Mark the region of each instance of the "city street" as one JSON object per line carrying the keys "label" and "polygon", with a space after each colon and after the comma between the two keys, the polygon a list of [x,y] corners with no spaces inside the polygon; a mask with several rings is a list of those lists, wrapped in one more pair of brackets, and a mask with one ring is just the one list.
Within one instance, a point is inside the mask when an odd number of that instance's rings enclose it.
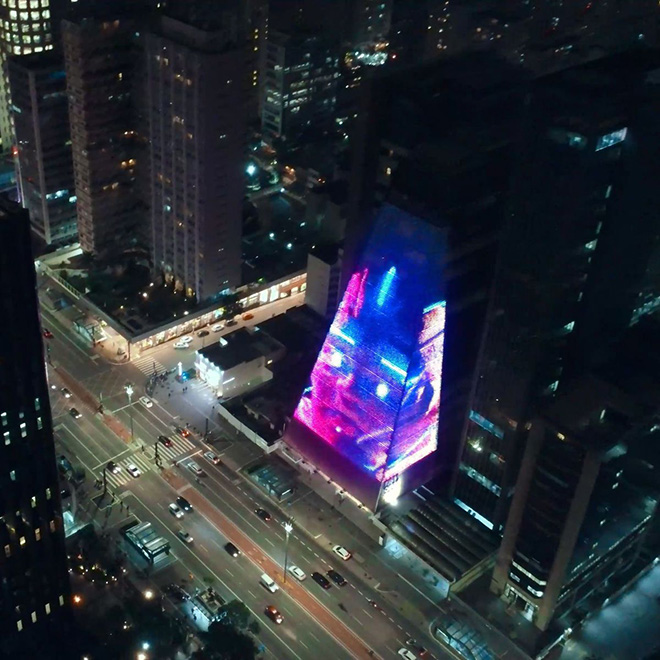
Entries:
{"label": "city street", "polygon": [[[56,335],[49,341],[52,366],[49,371],[54,422],[59,449],[92,474],[87,480],[103,479],[103,470],[109,460],[120,466],[116,475],[107,470],[107,488],[116,498],[113,512],[120,499],[139,519],[152,521],[171,542],[176,561],[150,576],[159,585],[184,580],[192,573],[200,589],[211,579],[225,599],[236,597],[248,604],[263,627],[260,639],[275,658],[303,658],[315,656],[317,648],[330,649],[331,658],[366,657],[371,649],[377,657],[394,658],[407,639],[408,621],[384,600],[374,586],[362,583],[354,559],[346,562],[319,548],[295,524],[288,543],[288,565],[298,565],[308,576],[302,583],[283,573],[286,534],[282,525],[285,519],[243,482],[243,478],[225,465],[212,465],[202,454],[205,448],[195,433],[186,439],[174,430],[176,426],[202,431],[212,403],[209,392],[199,392],[192,398],[172,376],[154,394],[151,408],[138,401],[150,372],[171,369],[181,360],[192,362],[195,348],[214,337],[196,338],[191,350],[179,351],[167,345],[154,349],[134,364],[110,365],[94,354],[57,318],[59,313],[43,312],[44,324]],[[254,457],[255,447],[232,436],[212,419],[208,431],[222,440],[212,447],[218,455],[230,450],[233,465],[243,452],[247,461]],[[342,588],[334,584],[326,591],[310,578],[314,570],[325,574],[332,567],[349,582]],[[179,522],[166,508],[182,493],[196,509]],[[100,415],[91,401],[97,401],[134,436],[121,438],[108,427],[108,416]],[[279,582],[281,591],[272,595],[259,585],[259,575],[264,571]],[[284,615],[284,623],[278,627],[263,616],[265,605],[275,605]],[[155,465],[155,445],[160,434],[169,437],[172,446],[157,445],[164,472]],[[239,558],[234,559],[222,548],[229,538],[243,552]],[[203,468],[205,475],[199,479],[185,465],[190,456]],[[184,544],[175,534],[182,526],[196,539],[191,545]],[[272,512],[272,519],[266,523],[253,512],[260,506]],[[135,479],[127,471],[128,464],[135,464],[143,474]],[[272,310],[258,310],[252,323],[273,314]],[[129,401],[124,385],[132,382],[134,391]],[[68,412],[74,406],[82,415],[77,420]],[[68,399],[62,394],[61,387],[67,387],[73,395]],[[185,385],[199,390],[200,384],[193,381]],[[424,632],[412,630],[411,634],[420,639]],[[435,657],[449,657],[436,651]]]}

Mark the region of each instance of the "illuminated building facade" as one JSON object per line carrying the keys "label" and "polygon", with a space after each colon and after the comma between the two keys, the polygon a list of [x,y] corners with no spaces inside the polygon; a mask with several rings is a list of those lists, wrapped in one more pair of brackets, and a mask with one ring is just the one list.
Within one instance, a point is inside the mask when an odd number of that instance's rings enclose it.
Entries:
{"label": "illuminated building facade", "polygon": [[395,493],[414,486],[413,479],[404,478],[405,472],[438,449],[438,423],[441,399],[445,319],[446,307],[443,288],[442,263],[444,252],[444,233],[433,226],[395,207],[386,205],[380,211],[361,259],[350,280],[311,375],[310,385],[304,391],[288,433],[288,441],[314,464],[372,509]]}

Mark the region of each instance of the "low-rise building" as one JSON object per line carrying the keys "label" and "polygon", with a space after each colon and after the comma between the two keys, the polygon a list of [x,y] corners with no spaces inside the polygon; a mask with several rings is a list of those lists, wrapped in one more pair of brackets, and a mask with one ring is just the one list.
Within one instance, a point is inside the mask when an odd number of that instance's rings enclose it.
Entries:
{"label": "low-rise building", "polygon": [[195,363],[196,376],[204,381],[212,388],[219,399],[229,399],[253,389],[272,379],[273,375],[269,367],[284,356],[285,350],[283,345],[256,327],[251,331],[243,328],[220,338],[219,341],[198,351]]}

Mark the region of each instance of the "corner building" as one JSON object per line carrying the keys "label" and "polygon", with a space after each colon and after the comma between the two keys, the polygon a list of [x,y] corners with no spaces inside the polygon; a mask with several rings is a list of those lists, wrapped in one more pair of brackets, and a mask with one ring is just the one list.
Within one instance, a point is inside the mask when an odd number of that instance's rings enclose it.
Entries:
{"label": "corner building", "polygon": [[34,264],[30,249],[30,233],[27,212],[4,198],[0,198],[0,279],[4,292],[0,304],[5,321],[0,327],[0,473],[0,658],[70,658],[62,644],[70,628],[70,592],[52,426],[37,305]]}

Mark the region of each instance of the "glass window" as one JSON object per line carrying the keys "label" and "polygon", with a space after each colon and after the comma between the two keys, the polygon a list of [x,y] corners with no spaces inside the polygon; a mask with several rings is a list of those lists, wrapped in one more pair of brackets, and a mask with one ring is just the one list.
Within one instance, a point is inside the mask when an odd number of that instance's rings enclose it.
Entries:
{"label": "glass window", "polygon": [[596,151],[602,150],[620,143],[624,141],[626,137],[627,133],[627,128],[623,128],[616,131],[611,132],[600,137],[596,145]]}

